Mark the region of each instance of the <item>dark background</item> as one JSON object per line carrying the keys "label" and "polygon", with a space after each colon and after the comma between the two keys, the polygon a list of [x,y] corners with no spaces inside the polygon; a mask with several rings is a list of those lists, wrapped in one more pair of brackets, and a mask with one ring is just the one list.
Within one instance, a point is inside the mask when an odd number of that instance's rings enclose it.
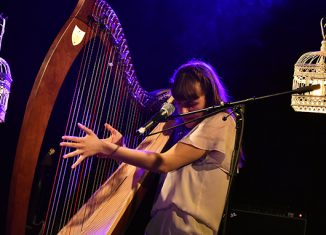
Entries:
{"label": "dark background", "polygon": [[[113,0],[108,1],[119,17],[127,39],[138,78],[144,89],[149,91],[167,87],[169,77],[179,65],[192,58],[204,59],[215,67],[222,78],[234,101],[291,90],[295,62],[303,53],[320,50],[321,37],[320,20],[326,13],[326,0],[309,1],[297,0],[253,0],[249,1],[231,0],[207,0],[123,1]],[[246,158],[245,165],[236,180],[232,195],[232,208],[246,208],[250,210],[267,211],[277,215],[281,213],[295,213],[294,218],[301,212],[307,220],[307,235],[319,234],[326,217],[325,212],[324,173],[325,161],[324,140],[326,133],[326,116],[322,114],[304,113],[294,112],[290,104],[290,96],[286,95],[246,105],[245,120],[245,131],[243,139],[243,148]],[[4,59],[9,63],[13,80],[5,123],[0,123],[0,150],[1,194],[2,208],[0,212],[1,229],[0,234],[4,234],[9,187],[17,142],[26,104],[39,68],[53,40],[75,7],[77,1],[51,0],[44,1],[0,0],[0,11],[8,18],[0,55]]]}

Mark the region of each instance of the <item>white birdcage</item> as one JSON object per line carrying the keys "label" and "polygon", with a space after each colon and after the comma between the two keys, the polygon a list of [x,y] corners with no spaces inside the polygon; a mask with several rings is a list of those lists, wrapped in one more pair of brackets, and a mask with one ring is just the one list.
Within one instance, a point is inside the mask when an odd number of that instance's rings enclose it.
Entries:
{"label": "white birdcage", "polygon": [[307,86],[319,84],[320,85],[320,89],[309,92],[302,94],[292,94],[291,105],[295,111],[302,112],[322,113],[326,113],[326,98],[325,94],[326,78],[326,65],[325,61],[326,55],[326,36],[324,32],[326,25],[324,22],[325,17],[320,20],[323,39],[321,43],[321,47],[320,51],[309,52],[302,55],[295,64],[294,73],[293,86],[293,90],[299,88]]}
{"label": "white birdcage", "polygon": [[[12,81],[10,70],[8,63],[2,58],[0,56],[0,123],[4,122],[9,99],[10,89]],[[0,15],[0,21],[2,21],[2,23],[0,22],[1,31],[0,32],[0,50],[1,48],[1,43],[5,28],[5,22],[6,22],[5,18]]]}

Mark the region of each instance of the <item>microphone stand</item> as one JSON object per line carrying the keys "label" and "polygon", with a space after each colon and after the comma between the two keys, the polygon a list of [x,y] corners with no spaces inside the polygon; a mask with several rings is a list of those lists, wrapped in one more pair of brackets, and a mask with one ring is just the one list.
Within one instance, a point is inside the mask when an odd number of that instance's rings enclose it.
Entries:
{"label": "microphone stand", "polygon": [[227,231],[227,225],[229,213],[231,197],[230,197],[233,186],[234,179],[238,170],[239,161],[242,143],[243,138],[244,124],[244,105],[243,104],[239,105],[238,105],[233,108],[233,112],[235,117],[236,125],[236,134],[234,148],[231,158],[229,174],[229,182],[225,201],[224,210],[222,217],[221,226],[222,224],[222,230],[221,229],[218,231],[222,231],[222,235],[225,235]]}
{"label": "microphone stand", "polygon": [[296,94],[310,92],[314,90],[320,89],[320,85],[316,84],[287,91],[258,97],[254,97],[238,101],[225,103],[221,102],[221,105],[216,105],[206,108],[183,114],[175,115],[166,118],[166,120],[174,119],[185,116],[190,115],[201,112],[204,112],[205,114],[199,118],[197,118],[163,130],[158,132],[150,133],[149,135],[157,134],[177,127],[192,122],[204,119],[217,113],[227,110],[232,110],[229,114],[222,118],[225,120],[233,114],[235,118],[236,126],[236,133],[234,149],[232,154],[230,166],[229,179],[229,184],[227,192],[225,204],[224,211],[221,224],[224,227],[220,227],[219,234],[224,235],[226,234],[227,225],[230,203],[230,196],[233,185],[234,177],[236,175],[238,168],[240,152],[241,152],[242,141],[244,126],[244,110],[245,104],[256,101],[270,98],[283,95]]}

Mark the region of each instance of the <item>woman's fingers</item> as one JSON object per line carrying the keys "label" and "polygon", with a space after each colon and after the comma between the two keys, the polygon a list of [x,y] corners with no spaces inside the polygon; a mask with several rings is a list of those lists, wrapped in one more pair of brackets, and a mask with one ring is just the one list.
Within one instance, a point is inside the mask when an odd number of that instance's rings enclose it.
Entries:
{"label": "woman's fingers", "polygon": [[74,157],[78,155],[79,155],[79,157],[75,163],[74,161],[74,164],[70,167],[73,169],[77,167],[75,166],[77,166],[87,157],[86,155],[82,155],[82,151],[80,150],[76,150],[74,151],[64,155],[63,158],[67,158]]}
{"label": "woman's fingers", "polygon": [[115,134],[116,133],[116,129],[113,128],[110,124],[106,123],[105,122],[105,127],[109,132],[110,130],[111,134]]}
{"label": "woman's fingers", "polygon": [[77,160],[71,167],[73,169],[81,163],[86,157],[82,155],[80,155],[80,156]]}
{"label": "woman's fingers", "polygon": [[81,148],[81,144],[80,144],[77,142],[61,142],[60,145],[62,147],[66,147],[77,148],[75,149]]}
{"label": "woman's fingers", "polygon": [[63,141],[64,140],[67,140],[75,142],[80,142],[81,138],[82,137],[70,136],[62,136]]}
{"label": "woman's fingers", "polygon": [[74,151],[66,154],[62,157],[64,158],[67,158],[74,157],[82,153],[82,151],[78,149]]}
{"label": "woman's fingers", "polygon": [[110,124],[106,123],[105,122],[105,127],[110,133],[111,135],[106,139],[110,142],[113,142],[115,139],[117,134],[117,130],[113,128]]}
{"label": "woman's fingers", "polygon": [[105,128],[109,131],[110,131],[111,134],[109,138],[106,138],[107,141],[113,143],[120,145],[123,145],[123,137],[121,133],[110,125],[111,124],[105,123]]}
{"label": "woman's fingers", "polygon": [[82,155],[83,151],[77,149],[77,150],[74,151],[66,154],[62,157],[65,158],[69,158],[74,157],[79,155],[79,157],[75,163],[74,161],[74,164],[70,167],[73,169],[80,164],[83,160],[87,158],[87,155],[83,155],[83,153]]}
{"label": "woman's fingers", "polygon": [[78,127],[82,130],[83,130],[86,134],[91,135],[95,133],[93,131],[82,124],[80,123],[78,123]]}
{"label": "woman's fingers", "polygon": [[106,129],[111,130],[109,129],[113,128],[110,124],[106,123],[104,125]]}

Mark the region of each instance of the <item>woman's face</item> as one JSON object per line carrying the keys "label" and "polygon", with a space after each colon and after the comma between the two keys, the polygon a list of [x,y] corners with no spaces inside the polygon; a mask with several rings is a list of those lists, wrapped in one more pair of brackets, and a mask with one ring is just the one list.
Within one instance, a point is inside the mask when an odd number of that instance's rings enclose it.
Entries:
{"label": "woman's face", "polygon": [[[201,88],[199,81],[195,86],[196,92],[198,96],[198,98],[190,100],[176,100],[176,104],[177,110],[179,114],[183,114],[194,111],[206,108],[206,98],[204,93]],[[189,115],[182,117],[182,121],[185,122],[201,117],[203,115],[203,111],[195,114]],[[197,120],[196,122],[191,122],[184,125],[188,128],[192,128],[198,124],[201,120]]]}

